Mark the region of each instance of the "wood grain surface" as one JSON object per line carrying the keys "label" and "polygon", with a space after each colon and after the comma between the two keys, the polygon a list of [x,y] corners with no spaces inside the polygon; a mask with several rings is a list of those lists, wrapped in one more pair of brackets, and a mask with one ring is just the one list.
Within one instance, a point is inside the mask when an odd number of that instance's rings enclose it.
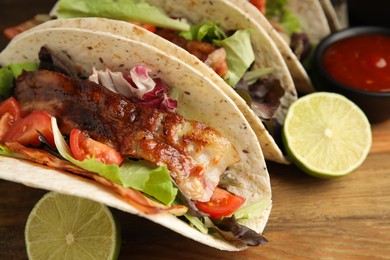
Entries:
{"label": "wood grain surface", "polygon": [[[373,126],[373,145],[370,154],[362,166],[348,176],[331,180],[320,180],[306,175],[293,166],[286,166],[268,162],[273,192],[273,209],[264,234],[270,241],[264,246],[251,248],[240,252],[226,252],[217,250],[193,241],[156,224],[138,217],[115,210],[122,228],[122,243],[120,259],[390,259],[390,120]],[[31,209],[46,191],[30,188],[22,185],[0,180],[0,259],[27,259],[24,242],[24,226]],[[47,12],[55,1],[44,0],[38,1],[8,1],[0,0],[0,29],[23,21],[32,17],[37,13]],[[0,50],[6,45],[7,40],[1,35]]]}

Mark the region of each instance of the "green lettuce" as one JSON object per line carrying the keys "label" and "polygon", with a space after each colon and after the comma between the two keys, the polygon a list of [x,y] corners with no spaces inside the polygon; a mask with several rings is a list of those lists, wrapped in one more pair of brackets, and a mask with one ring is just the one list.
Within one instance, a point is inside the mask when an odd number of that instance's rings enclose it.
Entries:
{"label": "green lettuce", "polygon": [[227,37],[223,30],[215,23],[209,21],[196,25],[191,25],[190,30],[186,32],[181,32],[180,35],[188,40],[194,40],[212,43],[219,47],[223,47],[226,52],[226,58],[228,66],[228,76],[226,80],[229,85],[234,87],[253,63],[254,59],[254,54],[250,37],[250,30],[237,30],[231,37]]}
{"label": "green lettuce", "polygon": [[58,128],[58,126],[55,118],[53,116],[52,121],[52,126],[56,148],[57,148],[62,157],[81,168],[98,174],[113,182],[122,186],[135,189],[151,196],[167,205],[171,205],[177,194],[178,190],[174,187],[170,178],[170,174],[165,166],[157,167],[144,161],[137,161],[125,160],[120,167],[116,164],[108,165],[98,161],[93,158],[79,161],[72,157],[70,149]]}
{"label": "green lettuce", "polygon": [[208,21],[201,24],[195,25],[191,25],[189,31],[181,32],[180,35],[181,36],[188,40],[194,40],[212,43],[215,40],[222,40],[228,37],[226,35],[224,32],[217,24],[210,21]]}
{"label": "green lettuce", "polygon": [[123,186],[128,187],[139,190],[159,200],[167,205],[171,205],[177,195],[178,189],[173,186],[170,176],[170,174],[166,166],[162,166],[158,167],[147,162],[142,160],[138,161],[133,161],[127,160],[121,165],[120,170],[119,176]]}
{"label": "green lettuce", "polygon": [[272,202],[270,198],[263,198],[246,206],[239,208],[235,213],[234,211],[234,215],[237,220],[242,219],[250,219],[260,215],[266,208],[270,206]]}
{"label": "green lettuce", "polygon": [[266,16],[270,18],[280,17],[284,14],[283,13],[287,7],[288,0],[267,0],[266,3]]}
{"label": "green lettuce", "polygon": [[226,53],[226,57],[228,66],[228,75],[227,82],[229,85],[234,87],[243,76],[250,67],[255,59],[254,52],[251,43],[250,34],[250,30],[237,30],[233,35],[223,40],[214,40],[214,44],[225,49]]}
{"label": "green lettuce", "polygon": [[15,79],[24,71],[34,71],[38,69],[38,68],[37,64],[33,63],[24,63],[20,64],[13,64],[0,68],[0,96],[4,98],[8,98],[11,94],[13,88],[14,82]]}
{"label": "green lettuce", "polygon": [[208,227],[197,217],[190,215],[192,214],[187,213],[183,216],[190,222],[190,226],[191,225],[198,229],[201,233],[206,234],[208,234]]}
{"label": "green lettuce", "polygon": [[258,80],[265,76],[270,74],[274,72],[274,68],[270,67],[263,67],[265,68],[260,68],[246,72],[243,77],[243,78],[248,85],[252,85],[253,84]]}
{"label": "green lettuce", "polygon": [[292,33],[301,31],[301,28],[300,19],[293,14],[288,8],[287,4],[289,0],[267,0],[266,5],[266,16],[267,18],[275,20],[280,23],[280,24],[288,35],[291,35]]}
{"label": "green lettuce", "polygon": [[189,31],[189,25],[184,21],[170,18],[170,17],[163,13],[157,8],[148,4],[144,1],[122,0],[101,0],[97,1],[93,0],[86,0],[82,1],[76,0],[60,0],[57,9],[57,18],[100,17],[118,20],[138,22],[175,30],[184,31]]}
{"label": "green lettuce", "polygon": [[287,33],[289,35],[290,35],[295,32],[300,32],[301,30],[301,26],[300,19],[294,15],[291,11],[287,10],[285,10],[284,14],[281,19],[280,22],[281,25]]}
{"label": "green lettuce", "polygon": [[19,158],[23,159],[24,157],[21,155],[17,153],[15,153],[13,152],[3,145],[0,144],[0,155],[10,157]]}

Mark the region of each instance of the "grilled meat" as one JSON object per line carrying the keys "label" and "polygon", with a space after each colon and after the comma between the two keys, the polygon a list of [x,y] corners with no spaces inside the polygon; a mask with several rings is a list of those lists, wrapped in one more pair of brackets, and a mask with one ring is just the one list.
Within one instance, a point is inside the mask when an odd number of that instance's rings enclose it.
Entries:
{"label": "grilled meat", "polygon": [[114,147],[123,155],[135,158],[144,159],[157,165],[166,165],[170,171],[173,179],[185,196],[192,200],[203,201],[209,201],[223,171],[230,165],[238,161],[238,155],[231,143],[218,132],[197,121],[186,120],[182,117],[174,113],[164,112],[132,102],[120,95],[112,92],[102,86],[90,81],[72,78],[56,72],[41,70],[22,74],[17,80],[14,95],[18,101],[24,114],[37,110],[42,110],[57,118],[61,132],[67,136],[74,127],[86,132],[94,139]]}
{"label": "grilled meat", "polygon": [[188,40],[181,36],[177,34],[178,33],[172,30],[159,28],[156,32],[156,34],[173,43],[182,48],[186,50],[190,53],[195,56],[202,61],[204,61],[207,59],[208,55],[212,53],[216,49],[212,44],[205,42],[193,40]]}

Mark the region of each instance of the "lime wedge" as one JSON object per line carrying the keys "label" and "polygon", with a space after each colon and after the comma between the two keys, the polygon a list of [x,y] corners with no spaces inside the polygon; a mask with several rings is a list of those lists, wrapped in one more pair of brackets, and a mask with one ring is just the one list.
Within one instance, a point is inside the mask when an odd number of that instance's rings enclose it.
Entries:
{"label": "lime wedge", "polygon": [[318,92],[303,97],[294,102],[287,114],[283,129],[283,141],[288,155],[295,164],[305,172],[316,177],[329,178],[343,176],[351,172],[361,165],[367,156],[371,147],[372,139],[371,127],[367,118],[360,108],[345,97],[334,93]]}
{"label": "lime wedge", "polygon": [[28,218],[25,229],[25,239],[28,257],[32,260],[37,259],[117,259],[120,247],[120,240],[119,229],[113,216],[107,206],[93,201],[77,197],[62,194],[54,192],[49,192],[35,205]]}

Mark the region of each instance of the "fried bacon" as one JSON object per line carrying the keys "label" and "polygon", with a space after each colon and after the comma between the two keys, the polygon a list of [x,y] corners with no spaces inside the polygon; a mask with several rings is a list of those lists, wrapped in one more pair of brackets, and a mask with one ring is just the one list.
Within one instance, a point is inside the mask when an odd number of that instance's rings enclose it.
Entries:
{"label": "fried bacon", "polygon": [[219,181],[220,176],[227,167],[238,161],[238,155],[231,143],[218,132],[197,121],[186,120],[182,117],[174,113],[164,112],[132,102],[120,95],[112,92],[102,86],[90,81],[72,78],[56,72],[42,70],[23,74],[17,79],[15,90],[15,97],[18,101],[24,114],[37,110],[43,110],[57,118],[61,132],[65,135],[69,134],[72,128],[76,128],[86,131],[92,138],[100,142],[113,146],[123,155],[135,158],[144,159],[157,165],[166,165],[170,171],[172,178],[184,195],[190,199],[200,201],[208,201]]}
{"label": "fried bacon", "polygon": [[46,151],[35,148],[29,148],[15,142],[5,144],[8,149],[23,156],[25,159],[60,170],[73,173],[80,176],[92,179],[105,186],[113,188],[126,202],[138,209],[145,214],[156,214],[163,211],[179,216],[184,214],[188,209],[184,206],[180,205],[174,206],[165,206],[148,198],[139,191],[129,188],[125,188],[102,177],[97,174],[89,172],[74,165],[67,161],[60,159]]}
{"label": "fried bacon", "polygon": [[3,34],[10,40],[11,40],[19,34],[42,23],[51,19],[50,15],[46,15],[42,14],[44,15],[37,15],[33,18],[23,22],[17,25],[9,27],[4,29]]}

